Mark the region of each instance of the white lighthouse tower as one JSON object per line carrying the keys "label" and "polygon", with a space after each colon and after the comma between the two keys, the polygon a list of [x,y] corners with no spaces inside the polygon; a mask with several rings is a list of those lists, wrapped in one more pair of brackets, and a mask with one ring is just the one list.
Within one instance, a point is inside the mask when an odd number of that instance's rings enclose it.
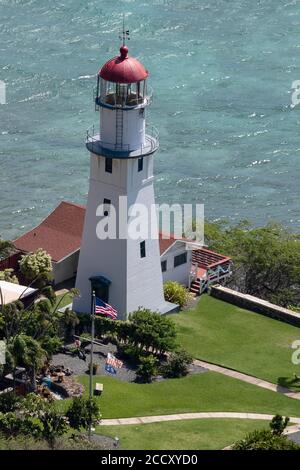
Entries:
{"label": "white lighthouse tower", "polygon": [[[89,312],[91,299],[91,283],[96,292],[96,296],[117,309],[119,319],[125,319],[129,313],[141,307],[164,313],[175,307],[164,300],[156,216],[154,211],[153,164],[153,156],[159,145],[157,133],[146,128],[146,109],[150,102],[150,94],[147,87],[148,72],[138,60],[128,55],[128,48],[124,44],[120,49],[120,55],[108,61],[101,69],[98,75],[96,99],[96,108],[100,110],[100,129],[87,136],[87,148],[90,152],[90,185],[76,282],[76,286],[80,292],[80,297],[74,299],[74,310],[80,312]],[[147,210],[149,215],[143,223],[148,226],[148,236],[141,235],[132,237],[126,230],[134,218],[134,211],[128,214],[124,205],[125,200],[128,207],[142,207]],[[116,231],[108,229],[107,238],[99,237],[99,227],[108,226],[114,215],[117,222]],[[124,223],[119,222],[119,216],[125,221],[125,237],[124,234]]]}

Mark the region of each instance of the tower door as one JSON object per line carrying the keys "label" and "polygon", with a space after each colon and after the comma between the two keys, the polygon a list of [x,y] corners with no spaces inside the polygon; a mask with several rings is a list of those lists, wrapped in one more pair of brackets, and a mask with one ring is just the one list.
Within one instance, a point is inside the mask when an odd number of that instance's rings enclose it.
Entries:
{"label": "tower door", "polygon": [[91,288],[95,293],[96,297],[107,303],[109,299],[109,287],[111,283],[111,281],[105,277],[103,276],[94,276],[89,279],[91,282]]}

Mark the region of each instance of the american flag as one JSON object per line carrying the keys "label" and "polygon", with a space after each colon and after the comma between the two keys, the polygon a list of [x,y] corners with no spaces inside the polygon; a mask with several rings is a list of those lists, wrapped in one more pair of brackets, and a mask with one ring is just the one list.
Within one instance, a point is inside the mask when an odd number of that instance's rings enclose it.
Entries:
{"label": "american flag", "polygon": [[96,297],[95,302],[95,314],[99,314],[104,315],[112,319],[117,319],[117,310],[115,309],[110,305],[106,303],[100,299]]}
{"label": "american flag", "polygon": [[117,372],[115,368],[111,365],[109,364],[105,364],[105,371],[106,371],[111,374],[117,374]]}
{"label": "american flag", "polygon": [[107,355],[107,359],[106,364],[108,364],[112,366],[116,369],[118,369],[122,368],[123,364],[123,362],[122,361],[117,359],[113,354],[109,353]]}

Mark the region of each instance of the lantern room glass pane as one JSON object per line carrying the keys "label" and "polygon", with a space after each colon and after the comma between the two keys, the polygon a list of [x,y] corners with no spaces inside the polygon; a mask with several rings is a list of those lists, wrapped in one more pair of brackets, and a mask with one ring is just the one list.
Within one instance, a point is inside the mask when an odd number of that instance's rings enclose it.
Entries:
{"label": "lantern room glass pane", "polygon": [[109,105],[114,106],[126,106],[133,107],[144,103],[147,88],[146,85],[146,80],[134,83],[128,84],[121,84],[109,82],[101,79],[100,90],[100,101]]}

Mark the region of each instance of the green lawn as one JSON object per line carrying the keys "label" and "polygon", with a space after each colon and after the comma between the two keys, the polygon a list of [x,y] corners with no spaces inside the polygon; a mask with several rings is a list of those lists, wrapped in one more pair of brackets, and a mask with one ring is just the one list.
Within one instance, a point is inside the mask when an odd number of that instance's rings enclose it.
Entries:
{"label": "green lawn", "polygon": [[[60,294],[56,296],[56,306],[57,306],[59,302],[59,308],[62,308],[70,304],[73,300],[73,296],[71,294],[65,293],[67,294]],[[63,300],[60,299],[64,298],[63,299]]]}
{"label": "green lawn", "polygon": [[[280,414],[300,417],[300,402],[271,391],[213,372],[208,372],[201,374],[193,374],[181,379],[171,379],[150,384],[139,384],[125,382],[112,377],[98,376],[93,379],[104,384],[104,391],[101,397],[97,398],[99,401],[103,418],[116,418],[155,415],[171,414],[187,412],[216,411],[257,412],[261,413]],[[85,393],[88,394],[88,376],[78,378],[85,386]],[[57,406],[64,408],[68,405],[69,400],[57,401]]]}
{"label": "green lawn", "polygon": [[195,309],[171,315],[178,327],[180,344],[195,357],[229,367],[269,381],[283,385],[300,391],[300,381],[294,383],[293,376],[294,371],[300,376],[300,366],[292,365],[291,356],[293,352],[291,345],[294,340],[300,339],[300,329],[290,325],[237,307],[204,294]]}
{"label": "green lawn", "polygon": [[96,431],[101,434],[120,438],[120,448],[123,450],[169,450],[216,450],[221,449],[244,437],[247,433],[257,429],[268,428],[268,422],[237,419],[205,419],[201,420],[192,420],[147,424],[141,425],[107,426],[98,426]]}

